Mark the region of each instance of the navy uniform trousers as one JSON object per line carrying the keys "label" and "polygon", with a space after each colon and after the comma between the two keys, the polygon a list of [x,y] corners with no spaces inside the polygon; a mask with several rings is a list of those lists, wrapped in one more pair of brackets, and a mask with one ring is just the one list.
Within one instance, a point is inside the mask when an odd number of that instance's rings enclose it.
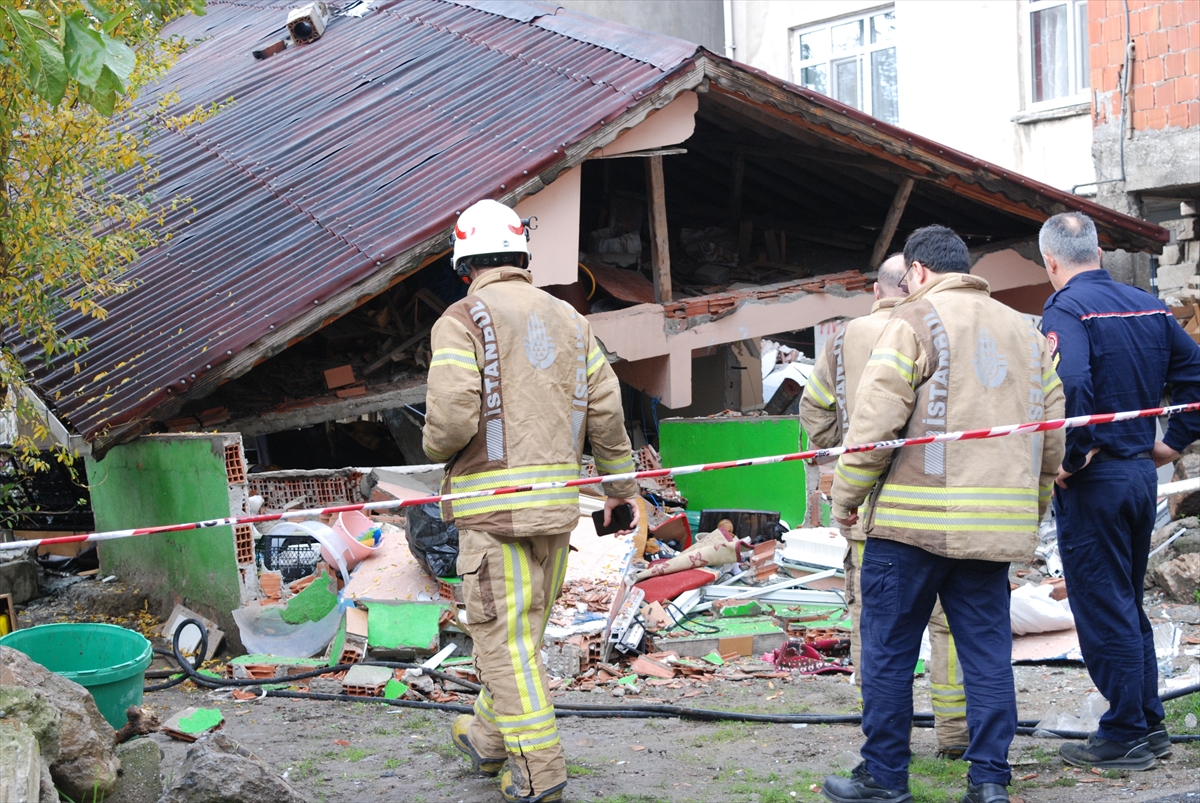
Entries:
{"label": "navy uniform trousers", "polygon": [[967,725],[971,740],[964,759],[971,763],[969,778],[972,784],[993,783],[1007,785],[1012,775],[1006,756],[1017,727],[1017,713],[1011,657],[1012,641],[1009,606],[1008,563],[947,558],[897,541],[868,537],[863,555],[861,572],[863,663],[863,730],[866,740],[860,752],[874,781],[892,790],[908,788],[909,743],[913,709],[912,685],[923,632],[939,597],[955,640],[965,688]]}
{"label": "navy uniform trousers", "polygon": [[1107,713],[1099,720],[1098,737],[1121,742],[1138,741],[1165,718],[1157,687],[1157,664],[1151,627],[1143,608],[1143,587],[1156,508],[1157,480],[1154,464],[1149,458],[1112,459],[1083,468],[1067,480],[1067,489],[1055,488],[1054,505],[1068,596],[1076,622],[1082,654],[1093,682],[1111,705]]}

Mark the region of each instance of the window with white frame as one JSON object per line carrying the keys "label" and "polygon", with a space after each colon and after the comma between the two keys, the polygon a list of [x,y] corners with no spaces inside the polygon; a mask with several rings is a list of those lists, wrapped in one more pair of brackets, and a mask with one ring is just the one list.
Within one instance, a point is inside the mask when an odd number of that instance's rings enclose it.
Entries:
{"label": "window with white frame", "polygon": [[897,67],[895,38],[896,20],[894,7],[886,7],[792,30],[792,81],[831,97],[890,123],[899,123]]}
{"label": "window with white frame", "polygon": [[1051,106],[1062,105],[1084,99],[1090,84],[1089,76],[1087,0],[1029,0],[1026,9],[1028,20],[1030,67],[1030,106]]}

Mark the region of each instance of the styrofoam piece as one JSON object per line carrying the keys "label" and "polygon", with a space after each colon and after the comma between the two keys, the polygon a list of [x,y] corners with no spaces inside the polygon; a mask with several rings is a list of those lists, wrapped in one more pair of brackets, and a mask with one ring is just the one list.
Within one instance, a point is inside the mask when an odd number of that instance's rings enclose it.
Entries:
{"label": "styrofoam piece", "polygon": [[783,535],[785,546],[782,552],[782,559],[793,562],[832,568],[843,568],[847,540],[836,528],[796,528]]}

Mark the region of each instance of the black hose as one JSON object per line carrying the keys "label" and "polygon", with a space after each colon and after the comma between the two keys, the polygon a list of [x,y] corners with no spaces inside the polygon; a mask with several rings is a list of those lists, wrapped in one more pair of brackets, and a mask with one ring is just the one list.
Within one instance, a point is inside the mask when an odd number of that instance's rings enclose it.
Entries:
{"label": "black hose", "polygon": [[[782,724],[860,724],[863,718],[858,714],[760,714],[691,708],[662,704],[628,705],[619,706],[588,704],[558,703],[554,705],[556,716],[587,718],[674,718],[699,721],[737,721]],[[211,677],[197,673],[199,663],[193,666],[179,651],[178,639],[182,624],[172,640],[173,655],[187,677],[174,680],[170,686],[189,678],[198,685],[211,688],[258,686],[294,681],[348,669],[355,664],[341,664],[277,678],[253,679],[228,679]],[[473,707],[463,705],[348,695],[267,689],[266,697],[353,702],[367,702],[399,707],[472,714]],[[439,671],[428,669],[416,664],[381,661],[361,662],[366,665],[406,669],[421,669],[422,673],[437,677],[472,691],[479,691],[482,686]],[[1087,733],[1036,728],[1037,720],[1020,720],[1016,732],[1021,735],[1044,733],[1067,739],[1087,739]],[[918,712],[913,714],[913,725],[917,727],[934,727],[934,714],[926,712]],[[1161,695],[1164,701],[1200,691],[1200,684]],[[1172,743],[1200,741],[1200,734],[1171,735]],[[197,620],[189,619],[184,622],[203,627]]]}
{"label": "black hose", "polygon": [[[186,671],[162,683],[143,686],[143,693],[163,690],[181,684],[191,676],[196,674],[203,663],[208,647],[208,638],[206,628],[198,619],[190,618],[177,625],[172,637],[172,648],[171,655]],[[179,646],[180,635],[189,624],[195,627],[200,631],[200,641],[194,659],[194,663],[189,663],[180,651]],[[154,651],[161,654],[166,651],[159,648]]]}

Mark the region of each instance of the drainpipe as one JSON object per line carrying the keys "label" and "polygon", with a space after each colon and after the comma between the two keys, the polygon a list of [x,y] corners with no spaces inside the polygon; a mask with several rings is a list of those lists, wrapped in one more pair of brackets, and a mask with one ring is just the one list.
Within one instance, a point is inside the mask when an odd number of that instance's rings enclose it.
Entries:
{"label": "drainpipe", "polygon": [[724,55],[728,58],[733,59],[736,47],[733,35],[733,4],[732,0],[723,0],[725,48]]}

